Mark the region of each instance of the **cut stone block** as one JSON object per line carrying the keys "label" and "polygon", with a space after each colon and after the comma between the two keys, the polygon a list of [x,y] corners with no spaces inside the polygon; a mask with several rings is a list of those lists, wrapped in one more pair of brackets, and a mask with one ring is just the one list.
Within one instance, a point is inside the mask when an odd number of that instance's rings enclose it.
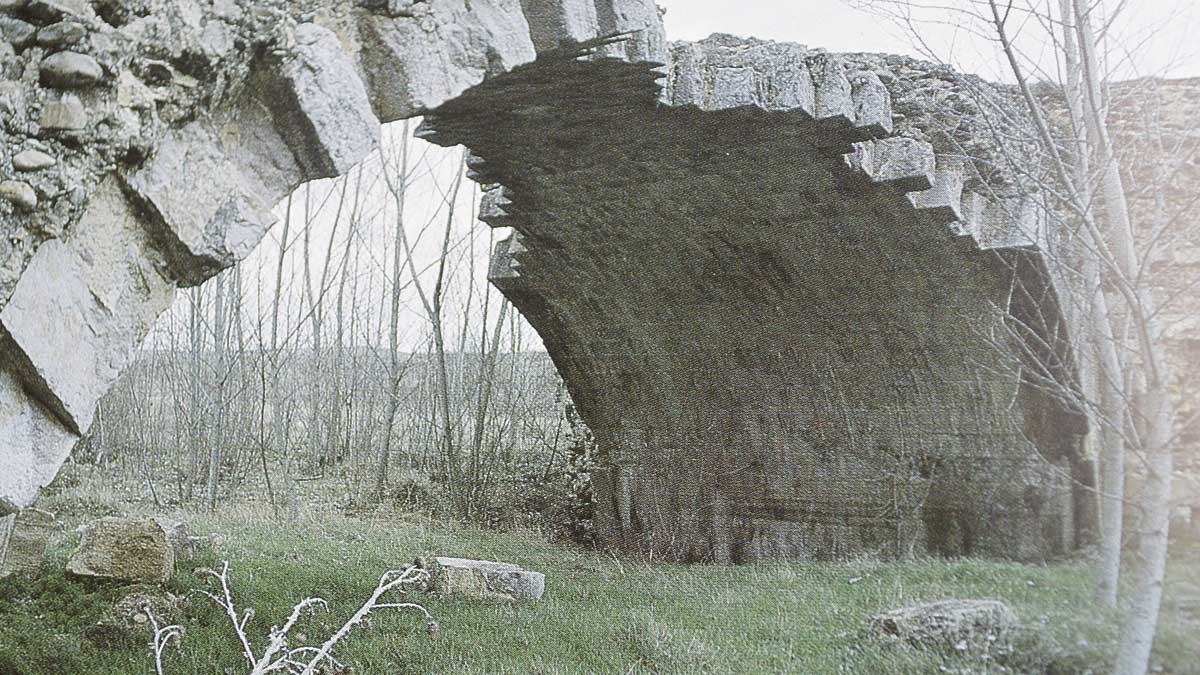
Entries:
{"label": "cut stone block", "polygon": [[891,133],[893,126],[891,97],[889,91],[876,74],[868,71],[857,71],[849,77],[852,88],[852,98],[854,106],[854,124],[859,131],[859,135],[866,138],[879,138]]}
{"label": "cut stone block", "polygon": [[868,141],[854,144],[854,153],[846,156],[846,162],[852,169],[862,172],[874,183],[888,185],[902,192],[929,190],[934,184],[936,160],[932,146],[926,142],[904,137],[892,137],[876,141]]}
{"label": "cut stone block", "polygon": [[773,111],[801,111],[811,117],[815,112],[815,88],[806,61],[809,52],[799,45],[754,40],[745,41],[722,35],[716,35],[697,43],[679,43],[674,48],[669,79],[669,101],[672,106],[696,105],[706,110],[717,110],[747,106],[754,106]]}
{"label": "cut stone block", "polygon": [[598,36],[598,27],[596,6],[593,0],[522,0],[521,4],[529,27],[534,46],[539,51],[558,48],[565,42],[581,42]]}
{"label": "cut stone block", "polygon": [[[166,229],[160,235],[171,259],[171,271],[182,285],[196,285],[248,255],[276,220],[270,212],[275,202],[254,188],[243,169],[225,150],[217,130],[204,122],[194,122],[175,132],[162,142],[156,155],[139,171],[127,179],[129,186],[145,201],[157,223],[147,223],[151,227],[157,225]],[[294,162],[288,155],[283,161]]]}
{"label": "cut stone block", "polygon": [[511,600],[539,600],[544,593],[545,574],[524,570],[515,564],[439,556],[436,560],[437,566],[434,572],[435,586],[448,594],[459,594],[483,598],[495,598]]}
{"label": "cut stone block", "polygon": [[342,49],[337,37],[332,31],[314,24],[302,24],[296,28],[296,46],[292,55],[280,68],[281,96],[271,101],[276,125],[290,146],[309,179],[337,176],[345,173],[380,145],[380,123],[373,113],[365,86],[359,77],[353,59]]}
{"label": "cut stone block", "polygon": [[608,54],[620,57],[632,62],[644,61],[665,64],[669,63],[669,49],[660,13],[654,0],[596,0],[595,4],[600,36],[627,32],[632,34],[628,40],[610,46]]}
{"label": "cut stone block", "polygon": [[174,574],[175,558],[167,533],[154,518],[129,518],[107,517],[90,523],[83,532],[79,546],[67,562],[66,571],[73,576],[134,582],[164,583]]}
{"label": "cut stone block", "polygon": [[64,427],[55,415],[27,394],[19,379],[9,369],[0,369],[0,514],[10,514],[32,505],[36,499],[41,488],[50,483],[80,437]]}
{"label": "cut stone block", "polygon": [[171,304],[175,286],[164,277],[161,261],[113,178],[97,189],[86,211],[66,240],[50,239],[39,248],[18,283],[9,302],[0,313],[0,328],[5,338],[0,356],[15,372],[33,396],[55,413],[72,433],[81,434],[89,429],[97,403],[133,358],[134,351],[158,315]]}
{"label": "cut stone block", "polygon": [[27,509],[17,514],[8,517],[7,532],[5,524],[0,524],[0,578],[16,573],[32,575],[38,573],[45,558],[45,551],[52,529],[54,519],[52,514],[36,509]]}
{"label": "cut stone block", "polygon": [[509,70],[536,57],[529,29],[518,0],[498,0],[467,2],[463,0],[431,0],[413,7],[424,14],[413,18],[363,17],[361,25],[362,50],[361,67],[366,74],[376,115],[384,122],[410,117],[435,107],[481,82],[489,75]]}

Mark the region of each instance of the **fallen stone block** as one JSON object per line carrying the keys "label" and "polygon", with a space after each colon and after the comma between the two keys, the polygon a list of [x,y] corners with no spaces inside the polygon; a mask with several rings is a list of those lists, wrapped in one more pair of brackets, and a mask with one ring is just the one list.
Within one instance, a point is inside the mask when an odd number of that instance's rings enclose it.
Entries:
{"label": "fallen stone block", "polygon": [[45,551],[52,529],[54,518],[52,514],[36,509],[26,509],[20,513],[9,516],[7,526],[0,524],[0,578],[16,573],[35,574],[39,572],[45,557]]}
{"label": "fallen stone block", "polygon": [[545,574],[524,570],[516,564],[448,557],[438,557],[432,575],[431,588],[447,594],[456,594],[482,598],[513,600],[540,600],[544,592]]}
{"label": "fallen stone block", "polygon": [[160,626],[172,624],[180,618],[181,612],[186,606],[186,598],[148,588],[139,588],[128,593],[106,610],[97,622],[83,631],[84,637],[94,644],[104,647],[126,647],[144,644],[154,636],[150,619],[151,613]]}
{"label": "fallen stone block", "polygon": [[1009,646],[1015,632],[1020,626],[1018,618],[1004,602],[994,600],[948,599],[889,611],[872,617],[870,623],[881,639],[888,643],[902,642],[912,646],[949,649],[958,652],[994,651]]}
{"label": "fallen stone block", "polygon": [[162,525],[152,518],[129,518],[105,517],[89,524],[84,531],[79,546],[71,556],[65,569],[68,573],[77,577],[133,582],[164,583],[174,574],[175,562],[174,550]]}
{"label": "fallen stone block", "polygon": [[195,557],[198,541],[206,539],[202,537],[192,537],[189,525],[184,522],[160,518],[156,519],[163,528],[172,547],[177,562],[190,560]]}

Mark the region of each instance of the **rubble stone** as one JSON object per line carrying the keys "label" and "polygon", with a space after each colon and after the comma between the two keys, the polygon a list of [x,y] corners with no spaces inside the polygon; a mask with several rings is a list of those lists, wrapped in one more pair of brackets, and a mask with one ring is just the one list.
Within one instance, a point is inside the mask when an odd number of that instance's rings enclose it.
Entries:
{"label": "rubble stone", "polygon": [[39,45],[53,48],[76,45],[87,36],[87,29],[80,23],[73,21],[60,21],[60,22],[43,27],[37,31],[36,41]]}
{"label": "rubble stone", "polygon": [[52,131],[75,131],[84,129],[88,122],[88,116],[81,100],[73,94],[64,94],[59,100],[47,102],[43,108],[40,120],[41,129]]}
{"label": "rubble stone", "polygon": [[889,611],[872,617],[870,623],[885,644],[900,641],[915,646],[941,648],[959,652],[994,652],[1009,646],[1021,624],[1013,611],[1003,602],[994,600],[948,599]]}
{"label": "rubble stone", "polygon": [[27,211],[31,211],[37,208],[38,202],[38,198],[36,193],[32,186],[25,182],[10,180],[0,182],[0,198],[4,198],[18,207]]}
{"label": "rubble stone", "polygon": [[0,39],[6,41],[16,48],[20,49],[28,45],[33,39],[37,28],[27,22],[13,17],[5,16],[0,16]]}
{"label": "rubble stone", "polygon": [[55,158],[43,152],[33,149],[20,152],[12,160],[14,169],[18,171],[36,171],[48,168],[53,166],[58,162]]}
{"label": "rubble stone", "polygon": [[68,16],[88,17],[94,15],[87,0],[28,0],[25,10],[28,14],[40,22],[47,23],[59,21]]}
{"label": "rubble stone", "polygon": [[92,56],[69,51],[63,51],[50,55],[43,60],[40,70],[42,81],[49,86],[65,88],[79,88],[91,86],[98,82],[103,76],[103,72],[98,62]]}

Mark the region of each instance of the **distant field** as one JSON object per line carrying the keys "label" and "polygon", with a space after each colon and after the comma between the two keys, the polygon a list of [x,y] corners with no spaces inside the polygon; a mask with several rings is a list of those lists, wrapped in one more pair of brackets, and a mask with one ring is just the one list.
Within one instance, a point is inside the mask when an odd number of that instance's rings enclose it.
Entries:
{"label": "distant field", "polygon": [[[385,569],[401,567],[419,555],[441,554],[510,561],[547,574],[547,592],[542,602],[515,606],[498,602],[417,596],[441,622],[440,640],[430,640],[419,615],[385,610],[374,617],[370,629],[353,635],[334,653],[358,675],[444,674],[859,673],[900,673],[1105,672],[1115,633],[1113,618],[1089,605],[1092,578],[1081,562],[1039,566],[973,561],[873,562],[764,564],[732,567],[649,564],[547,544],[535,536],[426,525],[397,518],[366,520],[327,515],[290,526],[270,523],[246,514],[187,518],[198,533],[218,533],[223,541],[219,554],[181,566],[171,586],[176,593],[203,585],[191,568],[229,560],[236,600],[257,610],[247,629],[260,647],[272,623],[281,623],[295,601],[314,594],[328,599],[334,614],[307,618],[295,632],[321,641],[360,605]],[[137,647],[100,649],[78,637],[116,592],[111,589],[88,589],[64,579],[60,571],[77,535],[57,536],[42,581],[0,580],[0,675],[141,674],[154,672],[148,650]],[[1003,665],[944,654],[877,647],[865,625],[870,614],[906,604],[948,597],[1000,598],[1010,603],[1028,628],[1018,659]],[[1155,661],[1164,673],[1199,673],[1200,566],[1191,554],[1173,566]],[[226,619],[203,597],[192,593],[182,651],[168,651],[167,671],[180,675],[246,672]]]}

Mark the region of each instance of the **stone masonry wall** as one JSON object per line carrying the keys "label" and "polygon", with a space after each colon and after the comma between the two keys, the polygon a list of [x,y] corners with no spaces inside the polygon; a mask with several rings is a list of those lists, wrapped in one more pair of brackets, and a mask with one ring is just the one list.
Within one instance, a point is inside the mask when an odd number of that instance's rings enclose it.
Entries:
{"label": "stone masonry wall", "polygon": [[697,44],[676,43],[662,93],[651,83],[661,75],[648,64],[546,58],[491,80],[434,111],[421,134],[442,144],[464,143],[474,154],[473,177],[494,187],[484,201],[483,220],[518,230],[493,258],[492,279],[537,328],[601,446],[602,468],[593,473],[601,538],[612,545],[681,559],[735,561],[788,557],[900,556],[923,552],[1041,559],[1077,545],[1076,499],[1069,476],[1087,474],[1079,416],[1030,396],[1012,356],[994,345],[1016,274],[1038,277],[1019,194],[1006,203],[966,188],[968,171],[959,157],[939,156],[928,141],[894,134],[890,92],[881,77],[835,55],[784,44],[716,36]]}

